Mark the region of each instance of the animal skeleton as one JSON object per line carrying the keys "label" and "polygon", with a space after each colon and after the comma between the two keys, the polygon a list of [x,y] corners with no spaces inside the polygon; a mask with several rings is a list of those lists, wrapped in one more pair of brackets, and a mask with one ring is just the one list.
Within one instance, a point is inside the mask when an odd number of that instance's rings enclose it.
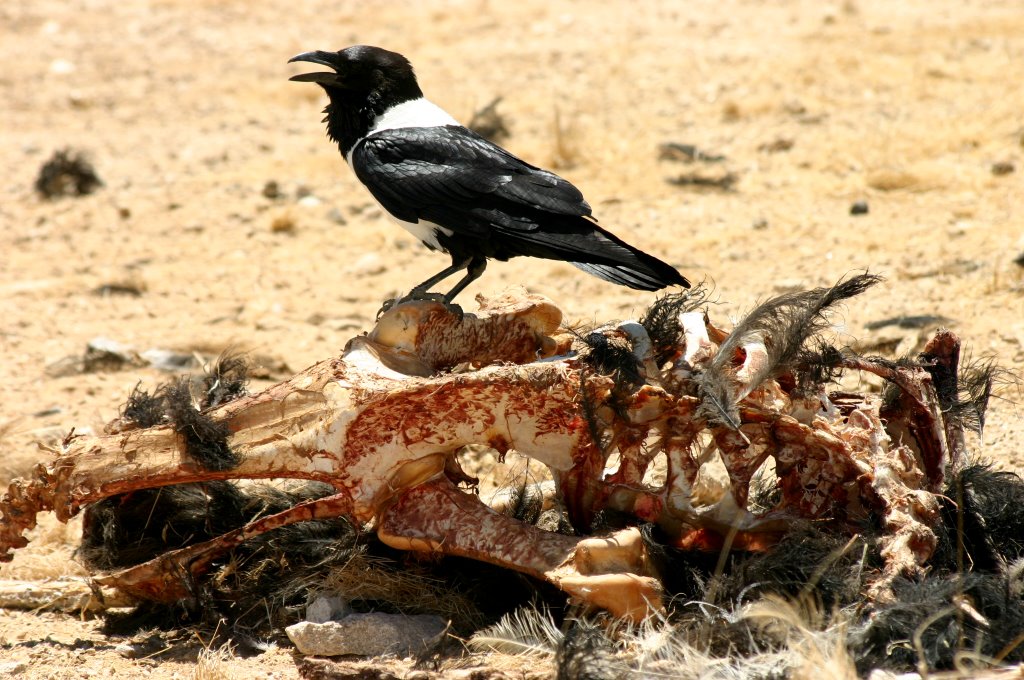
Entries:
{"label": "animal skeleton", "polygon": [[[515,289],[495,300],[481,300],[479,313],[462,315],[436,302],[407,302],[386,312],[371,333],[352,339],[340,357],[330,358],[267,390],[212,408],[205,416],[228,427],[227,443],[238,464],[212,470],[190,454],[188,439],[167,425],[140,429],[123,420],[101,436],[68,436],[56,458],[38,466],[32,479],[14,481],[0,504],[0,559],[9,561],[42,510],[66,520],[94,501],[139,489],[208,480],[288,478],[323,481],[337,493],[257,520],[217,538],[166,553],[137,566],[96,576],[96,580],[139,598],[171,602],[188,594],[183,574],[202,575],[215,559],[252,536],[294,522],[340,516],[373,528],[384,542],[396,548],[473,557],[547,580],[579,600],[637,621],[662,607],[661,584],[636,527],[599,537],[575,537],[548,532],[496,512],[459,485],[472,481],[459,468],[456,453],[466,445],[487,445],[502,454],[513,449],[548,466],[574,527],[585,532],[596,512],[608,507],[657,524],[679,549],[761,549],[775,543],[793,521],[830,519],[850,530],[871,511],[883,519],[885,568],[874,583],[874,595],[885,599],[891,579],[920,571],[935,547],[936,497],[947,469],[965,457],[962,427],[944,408],[934,382],[957,373],[960,341],[949,331],[938,331],[920,361],[901,364],[834,352],[830,369],[872,372],[896,387],[894,398],[800,386],[792,351],[784,364],[775,365],[785,324],[743,324],[743,337],[732,337],[709,322],[696,302],[678,305],[663,321],[676,330],[673,347],[636,321],[607,326],[589,337],[590,353],[571,334],[560,332],[561,312],[546,298]],[[767,509],[750,510],[751,479],[769,458],[777,475],[778,503]],[[804,293],[799,305],[819,305],[811,316],[875,282],[856,276],[859,286],[837,296],[837,287]],[[709,499],[701,479],[715,452],[728,473],[727,489]],[[629,367],[609,370],[593,357],[599,346],[618,347]],[[663,463],[665,481],[653,483],[649,470]],[[618,466],[606,470],[613,452]]]}

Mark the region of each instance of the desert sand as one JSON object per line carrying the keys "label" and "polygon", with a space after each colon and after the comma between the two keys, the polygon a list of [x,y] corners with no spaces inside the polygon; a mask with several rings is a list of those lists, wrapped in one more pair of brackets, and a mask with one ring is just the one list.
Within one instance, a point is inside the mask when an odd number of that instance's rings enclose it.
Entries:
{"label": "desert sand", "polygon": [[[253,391],[338,352],[349,338],[370,328],[379,305],[447,265],[447,256],[427,251],[382,214],[342,161],[319,121],[326,97],[313,85],[287,82],[303,66],[285,62],[297,52],[365,43],[400,51],[412,60],[427,96],[464,122],[495,97],[510,133],[503,145],[530,162],[556,170],[581,188],[602,225],[714,288],[712,314],[724,324],[779,291],[831,284],[851,272],[869,270],[887,281],[845,307],[837,329],[848,344],[873,351],[914,353],[927,332],[943,324],[959,333],[975,357],[990,356],[1018,375],[1024,371],[1024,96],[1018,73],[1024,60],[1024,12],[1017,1],[957,2],[854,0],[833,3],[733,0],[682,2],[366,2],[252,3],[191,0],[58,2],[17,0],[0,6],[2,200],[0,204],[0,482],[25,474],[71,430],[99,432],[138,382],[151,387],[167,376],[147,366],[81,373],[61,369],[99,336],[138,350],[167,349],[211,358],[229,345],[249,351],[266,369]],[[0,613],[0,662],[22,663],[21,678],[194,677],[197,643],[186,654],[127,659],[92,621],[65,615],[4,611]],[[656,297],[606,284],[565,264],[521,259],[492,265],[460,298],[469,311],[475,293],[493,294],[516,282],[552,298],[574,324],[633,318]],[[82,572],[71,558],[76,531],[47,520],[0,577],[33,579]],[[1014,471],[1024,466],[1024,427],[1018,393],[1007,387],[992,402],[983,440],[971,440],[976,453]],[[86,153],[104,185],[91,195],[45,200],[33,188],[41,165],[64,147]],[[298,678],[290,651],[280,649],[253,659],[230,658],[209,677]],[[716,160],[679,161],[660,157],[663,143],[688,144]],[[898,316],[941,316],[921,328],[867,327]],[[867,214],[850,214],[857,201],[867,202]]]}

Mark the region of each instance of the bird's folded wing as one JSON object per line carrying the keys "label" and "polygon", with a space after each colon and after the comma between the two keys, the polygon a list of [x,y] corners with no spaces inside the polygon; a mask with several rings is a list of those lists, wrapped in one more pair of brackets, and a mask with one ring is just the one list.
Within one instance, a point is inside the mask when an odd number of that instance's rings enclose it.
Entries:
{"label": "bird's folded wing", "polygon": [[399,219],[413,222],[423,219],[468,235],[495,228],[512,232],[532,232],[539,228],[537,218],[544,214],[571,216],[590,216],[591,209],[578,189],[564,179],[529,164],[460,125],[435,127],[391,129],[372,134],[357,144],[353,151],[352,164],[357,176],[386,210]]}

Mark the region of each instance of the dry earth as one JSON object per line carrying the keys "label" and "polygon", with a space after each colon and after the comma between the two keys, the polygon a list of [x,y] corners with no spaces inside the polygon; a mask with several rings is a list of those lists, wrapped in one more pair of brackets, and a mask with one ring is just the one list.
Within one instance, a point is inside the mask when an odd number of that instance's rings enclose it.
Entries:
{"label": "dry earth", "polygon": [[[0,4],[0,141],[3,199],[0,203],[0,482],[25,473],[71,428],[97,430],[114,415],[135,382],[151,385],[165,377],[148,368],[58,376],[47,369],[101,335],[132,346],[213,354],[231,344],[261,355],[273,380],[338,351],[350,337],[368,328],[382,299],[410,287],[447,263],[382,217],[325,138],[319,115],[325,99],[314,86],[287,82],[295,52],[367,42],[409,55],[429,96],[462,120],[499,95],[511,134],[505,145],[526,159],[558,170],[585,191],[603,225],[715,287],[722,321],[783,290],[829,283],[863,268],[887,276],[887,282],[849,305],[840,321],[847,341],[913,350],[919,330],[867,330],[865,324],[903,315],[940,315],[980,354],[991,354],[1012,371],[1024,371],[1024,267],[1013,261],[1024,252],[1024,99],[1019,74],[1024,58],[1024,10],[1016,0],[965,2],[854,0],[838,3],[724,0],[684,2],[353,2],[260,3],[157,0],[150,2],[13,0]],[[184,654],[129,660],[86,619],[0,610],[0,663],[25,662],[23,677],[218,677],[195,663],[199,643]],[[463,298],[521,281],[559,303],[569,319],[584,323],[632,316],[654,298],[592,279],[565,264],[523,260],[494,264]],[[32,188],[40,166],[55,150],[66,147],[87,151],[105,185],[92,196],[45,201]],[[33,578],[78,572],[70,557],[75,532],[47,522],[0,578]],[[1013,392],[993,404],[981,454],[1017,470],[1024,464],[1024,424]],[[230,659],[213,671],[235,677],[297,677],[290,652],[279,650],[251,660]],[[689,164],[659,159],[658,145],[685,142],[725,161]],[[735,173],[733,190],[671,184],[679,176],[720,177]],[[851,203],[867,200],[869,214],[850,215]],[[273,180],[282,196],[268,199],[263,188]],[[135,287],[140,295],[119,294],[109,285]]]}

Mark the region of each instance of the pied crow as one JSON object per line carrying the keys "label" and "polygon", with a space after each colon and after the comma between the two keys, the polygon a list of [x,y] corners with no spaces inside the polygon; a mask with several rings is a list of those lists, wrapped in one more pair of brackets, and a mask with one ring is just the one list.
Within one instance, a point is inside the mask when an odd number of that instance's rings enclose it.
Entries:
{"label": "pied crow", "polygon": [[[488,258],[504,261],[519,255],[566,261],[606,281],[641,290],[657,290],[673,285],[689,287],[689,282],[675,268],[627,244],[595,223],[590,206],[576,187],[559,176],[529,164],[458,123],[453,117],[424,97],[409,61],[401,55],[378,47],[356,45],[334,52],[317,50],[299,54],[288,61],[313,62],[332,70],[296,75],[289,80],[316,83],[325,90],[330,102],[324,110],[327,132],[357,176],[387,213],[429,248],[450,254],[453,264],[414,288],[405,299],[434,299],[448,303],[483,272]],[[432,294],[430,288],[462,269],[466,274],[446,295]]]}

